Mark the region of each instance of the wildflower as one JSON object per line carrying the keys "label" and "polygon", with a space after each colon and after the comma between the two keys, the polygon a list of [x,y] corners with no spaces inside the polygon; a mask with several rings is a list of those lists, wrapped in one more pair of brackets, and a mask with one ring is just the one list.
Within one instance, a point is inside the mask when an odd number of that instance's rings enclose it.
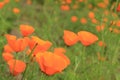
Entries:
{"label": "wildflower", "polygon": [[87,22],[88,21],[84,18],[81,18],[80,21],[82,24],[86,24]]}
{"label": "wildflower", "polygon": [[[13,50],[16,52],[19,52],[24,50],[27,46],[28,45],[25,39],[23,38],[16,39],[16,36],[7,34],[5,35],[9,45],[12,49]],[[14,46],[13,44],[14,42]]]}
{"label": "wildflower", "polygon": [[66,0],[66,3],[69,4],[73,1],[71,0]]}
{"label": "wildflower", "polygon": [[10,2],[10,0],[4,0],[4,4],[5,2],[6,4]]}
{"label": "wildflower", "polygon": [[61,5],[60,9],[61,7],[61,10],[65,11],[69,11],[70,9],[71,8],[67,5]]}
{"label": "wildflower", "polygon": [[76,22],[78,19],[76,16],[72,16],[71,19],[72,22]]}
{"label": "wildflower", "polygon": [[8,62],[8,61],[13,59],[15,57],[10,53],[2,53],[2,56],[5,61]]}
{"label": "wildflower", "polygon": [[69,65],[70,63],[70,61],[66,55],[65,57],[65,52],[67,51],[63,48],[55,48],[54,50],[54,54],[58,55],[64,58]]}
{"label": "wildflower", "polygon": [[27,0],[26,4],[27,3],[29,5],[33,4],[32,3],[32,1],[31,0]]}
{"label": "wildflower", "polygon": [[96,30],[99,32],[103,30],[104,30],[105,25],[104,27],[104,25],[98,26],[100,25],[96,26]]}
{"label": "wildflower", "polygon": [[101,2],[96,5],[101,8],[106,8],[108,6],[103,2]]}
{"label": "wildflower", "polygon": [[4,2],[0,2],[0,9],[2,9],[5,4]]}
{"label": "wildflower", "polygon": [[32,36],[32,38],[29,43],[29,46],[31,50],[35,47],[35,44],[38,44],[35,49],[34,52],[34,54],[37,54],[37,52],[41,52],[42,51],[43,52],[47,50],[51,47],[52,43],[49,41],[45,41],[41,39],[36,36]]}
{"label": "wildflower", "polygon": [[12,59],[13,60],[9,60],[7,64],[8,64],[11,75],[12,74],[15,76],[19,75],[20,73],[24,72],[24,71],[26,67],[26,66],[25,62],[21,61],[22,60],[18,60]]}
{"label": "wildflower", "polygon": [[10,53],[14,52],[11,47],[7,44],[4,46],[4,52],[6,52]]}
{"label": "wildflower", "polygon": [[66,45],[71,46],[77,43],[78,40],[78,36],[73,32],[68,30],[64,30],[64,34],[63,38]]}
{"label": "wildflower", "polygon": [[62,70],[63,70],[70,64],[65,58],[65,57],[57,55],[51,52],[46,52],[42,53],[38,53],[36,56],[36,60],[38,63],[41,70],[48,75],[51,75],[62,72]]}
{"label": "wildflower", "polygon": [[118,11],[116,12],[120,12],[120,4],[119,4],[116,10]]}
{"label": "wildflower", "polygon": [[13,12],[16,14],[20,13],[20,9],[16,8],[13,8]]}
{"label": "wildflower", "polygon": [[74,4],[72,8],[75,9],[79,8],[78,7],[78,4]]}
{"label": "wildflower", "polygon": [[114,33],[119,34],[120,32],[120,30],[116,28],[114,28],[113,31]]}
{"label": "wildflower", "polygon": [[99,22],[94,18],[92,18],[91,21],[92,23],[97,24]]}
{"label": "wildflower", "polygon": [[116,26],[120,27],[120,21],[119,19],[116,23]]}
{"label": "wildflower", "polygon": [[23,36],[28,36],[34,32],[34,28],[32,26],[21,24],[20,26],[20,30]]}
{"label": "wildflower", "polygon": [[80,41],[84,46],[88,46],[94,43],[98,40],[98,37],[95,35],[89,32],[85,31],[79,31],[78,33],[78,37]]}
{"label": "wildflower", "polygon": [[89,18],[91,19],[95,18],[95,16],[94,12],[89,12],[88,15]]}
{"label": "wildflower", "polygon": [[106,46],[105,42],[101,41],[99,41],[98,44],[101,48],[102,46],[105,47]]}

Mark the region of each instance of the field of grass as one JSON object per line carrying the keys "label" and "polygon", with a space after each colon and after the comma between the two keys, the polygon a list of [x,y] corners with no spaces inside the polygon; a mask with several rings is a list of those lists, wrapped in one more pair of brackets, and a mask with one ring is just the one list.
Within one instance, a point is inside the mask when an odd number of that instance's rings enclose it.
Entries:
{"label": "field of grass", "polygon": [[[0,0],[0,80],[120,80],[120,5],[119,7],[120,1],[118,0]],[[59,71],[51,75],[46,74],[47,70],[45,72],[39,68],[39,63],[35,60],[30,62],[30,60],[29,59],[27,63],[27,58],[31,59],[31,55],[25,55],[25,57],[20,54],[24,55],[25,51],[21,52],[19,52],[20,56],[19,60],[20,59],[25,58],[26,67],[24,71],[17,75],[14,75],[10,72],[8,62],[5,61],[3,55],[4,51],[4,47],[7,43],[7,40],[5,36],[6,34],[10,34],[14,35],[18,38],[22,37],[21,33],[20,32],[20,25],[22,25],[23,24],[32,26],[35,30],[33,34],[32,35],[36,36],[43,40],[48,41],[52,43],[51,47],[47,50],[45,51],[54,52],[55,47],[56,48],[63,48],[66,52],[63,54],[69,59],[70,63],[60,72]],[[64,39],[63,36],[65,35],[65,31],[69,31],[73,33],[78,36],[78,32],[82,31],[86,31],[91,33],[95,35],[98,39],[93,43],[87,46],[83,44],[80,40],[80,39],[75,43],[72,45],[66,44]],[[87,36],[86,38],[88,42],[92,39],[91,36]],[[69,39],[72,40],[73,36],[70,34],[68,34]],[[18,58],[16,53],[14,52],[13,54],[16,60]],[[58,65],[62,63],[55,61],[54,65]],[[51,73],[54,68],[56,66],[52,66],[51,69]],[[86,36],[83,33],[82,37]],[[43,54],[46,52],[39,52]],[[52,58],[49,59],[52,61]],[[46,65],[48,65],[47,63],[46,61]],[[11,44],[15,45],[14,43]],[[51,65],[53,64],[48,64]]]}

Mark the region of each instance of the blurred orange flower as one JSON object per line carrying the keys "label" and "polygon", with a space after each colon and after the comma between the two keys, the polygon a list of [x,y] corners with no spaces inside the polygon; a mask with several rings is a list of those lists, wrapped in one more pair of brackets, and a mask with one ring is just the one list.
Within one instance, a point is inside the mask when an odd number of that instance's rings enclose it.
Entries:
{"label": "blurred orange flower", "polygon": [[23,36],[28,36],[34,32],[34,28],[31,26],[23,24],[20,25],[20,30]]}
{"label": "blurred orange flower", "polygon": [[9,0],[4,0],[4,3],[9,3],[11,1]]}
{"label": "blurred orange flower", "polygon": [[0,9],[2,9],[5,4],[4,2],[0,2]]}
{"label": "blurred orange flower", "polygon": [[26,67],[26,65],[23,61],[19,60],[11,59],[13,60],[9,60],[7,64],[8,64],[11,75],[12,74],[15,76],[19,75],[20,73],[24,72],[24,71]]}
{"label": "blurred orange flower", "polygon": [[37,54],[36,59],[36,60],[38,63],[41,70],[48,75],[52,75],[56,73],[62,72],[62,70],[63,70],[70,64],[70,60],[69,63],[66,58],[65,60],[65,57],[57,55],[53,53],[49,52],[43,52],[45,53],[41,53]]}
{"label": "blurred orange flower", "polygon": [[120,12],[120,4],[119,4],[116,10],[118,11],[116,12]]}
{"label": "blurred orange flower", "polygon": [[85,46],[88,46],[94,43],[98,40],[98,37],[90,32],[86,31],[79,31],[78,34],[79,39],[81,43]]}
{"label": "blurred orange flower", "polygon": [[65,0],[67,4],[70,4],[72,1],[73,0]]}
{"label": "blurred orange flower", "polygon": [[11,47],[7,44],[4,46],[4,52],[6,52],[10,53],[14,52]]}
{"label": "blurred orange flower", "polygon": [[105,47],[106,46],[105,42],[101,41],[99,41],[98,44],[101,48],[102,46]]}
{"label": "blurred orange flower", "polygon": [[3,59],[7,62],[15,57],[10,53],[2,53],[2,55]]}
{"label": "blurred orange flower", "polygon": [[66,45],[71,46],[75,44],[76,42],[77,44],[78,38],[77,34],[76,34],[73,32],[68,30],[64,30],[64,34],[63,38]]}
{"label": "blurred orange flower", "polygon": [[96,17],[95,16],[94,12],[90,11],[88,14],[88,17],[92,19]]}
{"label": "blurred orange flower", "polygon": [[87,22],[86,18],[81,18],[80,21],[82,24],[86,24]]}
{"label": "blurred orange flower", "polygon": [[20,13],[20,9],[16,8],[13,8],[13,12],[16,14]]}
{"label": "blurred orange flower", "polygon": [[96,5],[101,8],[106,8],[108,6],[103,2],[101,2]]}
{"label": "blurred orange flower", "polygon": [[61,7],[61,10],[65,11],[69,11],[70,9],[69,5],[61,5],[60,9]]}
{"label": "blurred orange flower", "polygon": [[76,16],[72,16],[71,19],[72,22],[76,22],[78,19]]}

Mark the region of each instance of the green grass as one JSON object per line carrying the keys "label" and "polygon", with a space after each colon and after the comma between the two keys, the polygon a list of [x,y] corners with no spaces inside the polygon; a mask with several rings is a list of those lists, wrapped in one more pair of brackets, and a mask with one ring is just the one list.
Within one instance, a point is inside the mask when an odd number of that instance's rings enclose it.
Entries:
{"label": "green grass", "polygon": [[[28,67],[25,76],[25,80],[120,80],[120,53],[119,55],[120,49],[120,39],[119,34],[114,33],[109,31],[109,27],[116,28],[118,27],[115,25],[110,26],[110,22],[112,21],[119,20],[119,16],[117,17],[112,16],[112,12],[109,12],[109,15],[105,15],[102,13],[106,10],[110,11],[110,7],[113,5],[111,4],[110,3],[108,8],[104,9],[97,7],[97,4],[100,0],[97,2],[91,1],[93,0],[87,0],[90,2],[88,3],[81,3],[79,4],[79,8],[75,10],[65,11],[61,11],[60,8],[60,0],[42,0],[44,2],[40,2],[41,0],[33,0],[33,1],[32,5],[29,5],[25,4],[25,0],[20,0],[19,4],[13,1],[15,0],[11,0],[11,2],[7,4],[4,8],[0,10],[0,25],[1,23],[0,30],[0,80],[21,80],[21,75],[15,77],[10,74],[8,68],[7,64],[5,62],[2,57],[3,46],[6,44],[6,40],[4,36],[4,34],[8,33],[11,34],[11,31],[15,29],[16,30],[18,30],[17,32],[13,31],[14,36],[15,35],[19,35],[19,32],[18,34],[20,24],[28,24],[32,26],[36,29],[34,35],[38,36],[43,39],[51,41],[53,45],[52,46],[49,50],[49,51],[53,51],[54,48],[58,47],[62,47],[66,49],[66,54],[69,58],[71,63],[70,64],[62,73],[58,73],[51,76],[46,75],[45,73],[41,72],[37,63],[34,63]],[[86,47],[84,47],[79,41],[78,43],[74,45],[69,47],[64,43],[63,36],[63,32],[64,30],[68,30],[72,31],[76,33],[79,31],[84,30],[91,32],[97,35],[99,39],[105,42],[107,46],[106,45],[106,49],[98,46],[98,42],[90,46]],[[95,14],[96,19],[100,22],[97,24],[93,24],[88,17],[88,12],[92,10]],[[105,29],[103,31],[99,32],[96,31],[96,26],[104,23],[105,25]],[[97,52],[100,52],[102,57],[103,56],[107,58],[105,61],[99,61],[97,56]],[[12,12],[12,8],[15,8],[13,7],[17,7],[21,10],[20,14],[15,14]],[[81,17],[85,17],[88,21],[87,20],[87,24],[84,25],[80,23],[80,19]],[[97,8],[97,11],[94,11],[92,7],[92,9],[88,9],[87,5],[90,3],[95,5],[93,6]],[[74,15],[78,17],[78,21],[74,23],[71,22],[71,16],[75,16]],[[105,23],[104,22],[103,21],[104,16],[105,17],[109,20]],[[73,0],[73,2],[70,6],[72,7],[75,1]],[[56,5],[55,1],[59,1]],[[120,14],[115,12],[115,13],[119,15]],[[119,26],[118,29],[120,29]]]}

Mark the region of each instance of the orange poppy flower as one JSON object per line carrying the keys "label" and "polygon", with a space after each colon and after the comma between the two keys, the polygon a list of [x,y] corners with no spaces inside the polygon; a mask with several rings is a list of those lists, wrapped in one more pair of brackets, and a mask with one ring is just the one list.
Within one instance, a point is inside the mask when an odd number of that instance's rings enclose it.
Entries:
{"label": "orange poppy flower", "polygon": [[79,31],[78,34],[79,39],[81,43],[85,46],[88,46],[94,43],[98,40],[98,37],[95,35],[89,32],[85,31]]}
{"label": "orange poppy flower", "polygon": [[19,75],[20,73],[24,72],[24,71],[26,67],[26,65],[23,61],[12,59],[13,60],[9,60],[7,64],[8,64],[11,75],[12,74],[15,76]]}
{"label": "orange poppy flower", "polygon": [[118,11],[116,12],[120,12],[120,4],[119,4],[116,10]]}
{"label": "orange poppy flower", "polygon": [[96,17],[95,16],[94,12],[89,12],[88,15],[88,17],[92,19]]}
{"label": "orange poppy flower", "polygon": [[13,12],[16,14],[20,13],[20,9],[16,8],[13,8]]}
{"label": "orange poppy flower", "polygon": [[66,45],[71,46],[77,43],[78,39],[77,33],[76,35],[75,33],[68,30],[64,30],[64,34],[63,38]]}
{"label": "orange poppy flower", "polygon": [[66,0],[66,3],[69,4],[73,1],[71,0]]}
{"label": "orange poppy flower", "polygon": [[11,47],[7,44],[4,46],[4,52],[6,52],[10,53],[14,52]]}
{"label": "orange poppy flower", "polygon": [[54,54],[50,52],[43,52],[45,53],[41,53],[37,54],[36,59],[38,63],[41,70],[48,75],[52,75],[56,73],[62,72],[62,70],[63,70],[68,66],[68,62],[65,60],[67,59],[65,59],[61,56]]}
{"label": "orange poppy flower", "polygon": [[71,19],[72,22],[77,22],[78,18],[76,16],[72,16]]}
{"label": "orange poppy flower", "polygon": [[63,53],[63,54],[67,51],[63,48],[54,48],[54,53]]}
{"label": "orange poppy flower", "polygon": [[28,36],[34,32],[34,28],[32,26],[21,24],[20,26],[20,30],[23,36]]}
{"label": "orange poppy flower", "polygon": [[92,18],[91,21],[92,23],[97,24],[99,22],[94,18]]}
{"label": "orange poppy flower", "polygon": [[45,41],[41,39],[36,36],[32,36],[32,38],[29,43],[29,46],[31,50],[35,47],[35,44],[38,44],[34,50],[34,54],[37,54],[37,52],[41,52],[42,51],[43,52],[47,50],[51,47],[52,43],[49,41]]}
{"label": "orange poppy flower", "polygon": [[102,25],[100,26],[96,26],[96,30],[99,32],[105,29],[103,28],[106,26]]}
{"label": "orange poppy flower", "polygon": [[0,9],[2,9],[5,4],[4,2],[0,2]]}
{"label": "orange poppy flower", "polygon": [[119,34],[120,32],[120,30],[116,28],[114,28],[113,31],[114,33]]}
{"label": "orange poppy flower", "polygon": [[10,53],[2,53],[2,55],[3,59],[7,62],[15,57]]}
{"label": "orange poppy flower", "polygon": [[64,55],[66,54],[63,54],[67,51],[63,48],[55,48],[54,50],[54,54],[58,55],[62,57],[66,60],[67,64],[70,64],[70,61],[68,57]]}
{"label": "orange poppy flower", "polygon": [[6,4],[10,2],[10,0],[4,0],[4,4],[5,2]]}
{"label": "orange poppy flower", "polygon": [[116,23],[116,26],[120,27],[120,21],[119,19]]}
{"label": "orange poppy flower", "polygon": [[[19,52],[24,50],[27,46],[28,45],[25,39],[24,38],[20,38],[16,40],[16,36],[11,35],[7,34],[5,35],[9,45],[12,49],[13,50],[16,52]],[[13,44],[14,42],[14,46]]]}
{"label": "orange poppy flower", "polygon": [[29,5],[33,4],[32,3],[32,1],[31,0],[27,0],[26,4],[27,3]]}
{"label": "orange poppy flower", "polygon": [[113,30],[113,28],[110,27],[109,30],[111,33]]}
{"label": "orange poppy flower", "polygon": [[79,5],[78,7],[78,4],[75,4],[71,7],[74,9],[78,9]]}
{"label": "orange poppy flower", "polygon": [[81,18],[80,21],[82,24],[86,24],[87,22],[86,18]]}
{"label": "orange poppy flower", "polygon": [[101,8],[106,8],[108,6],[103,2],[101,2],[96,5]]}
{"label": "orange poppy flower", "polygon": [[105,42],[101,41],[99,41],[98,44],[101,48],[102,46],[105,47],[106,46]]}
{"label": "orange poppy flower", "polygon": [[65,11],[69,11],[70,9],[71,8],[67,5],[61,5],[60,9],[61,7],[61,10]]}

